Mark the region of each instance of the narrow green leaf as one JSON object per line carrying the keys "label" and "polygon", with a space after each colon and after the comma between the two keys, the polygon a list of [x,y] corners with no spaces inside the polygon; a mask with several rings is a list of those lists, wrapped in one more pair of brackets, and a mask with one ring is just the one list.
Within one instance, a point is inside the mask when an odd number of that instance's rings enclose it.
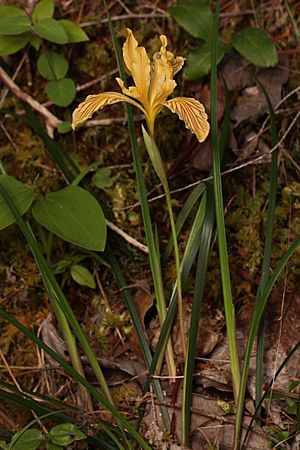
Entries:
{"label": "narrow green leaf", "polygon": [[59,44],[66,44],[68,41],[68,37],[64,29],[64,27],[59,24],[55,19],[51,18],[45,18],[40,21],[34,26],[34,30],[36,34],[45,39],[52,42]]}
{"label": "narrow green leaf", "polygon": [[26,46],[30,39],[30,35],[29,33],[26,33],[15,36],[3,36],[5,35],[0,36],[0,55],[7,55],[15,53],[21,49]]}
{"label": "narrow green leaf", "polygon": [[248,27],[243,30],[240,34],[232,34],[232,43],[236,50],[237,50],[246,58],[254,64],[258,66],[263,68],[273,66],[278,63],[278,57],[277,53],[276,48],[272,41],[264,30],[261,29]]}
{"label": "narrow green leaf", "polygon": [[41,75],[48,80],[55,80],[63,78],[66,74],[69,68],[69,64],[67,60],[61,55],[55,52],[51,52],[47,51],[42,53],[38,59],[37,66],[38,64],[38,69]]}
{"label": "narrow green leaf", "polygon": [[6,35],[18,35],[23,33],[29,31],[31,27],[31,23],[30,20],[27,15],[12,15],[14,16],[4,17],[0,17],[0,30],[1,34]]}
{"label": "narrow green leaf", "polygon": [[212,33],[213,19],[213,15],[211,10],[204,1],[198,0],[182,0],[178,1],[175,7],[169,9],[169,12],[184,29],[194,37],[202,39],[206,41],[211,39]]}
{"label": "narrow green leaf", "polygon": [[75,281],[79,284],[85,286],[95,289],[96,288],[96,284],[93,276],[89,270],[86,267],[76,264],[71,267],[70,272],[73,279]]}
{"label": "narrow green leaf", "polygon": [[29,429],[22,433],[15,443],[14,444],[14,440],[10,446],[10,450],[36,450],[39,446],[41,443],[43,439],[43,435],[42,434],[39,430],[35,429]]}
{"label": "narrow green leaf", "polygon": [[[30,207],[34,198],[35,193],[33,188],[22,183],[12,177],[8,175],[0,175],[0,182],[5,188],[15,203],[17,207],[20,214],[23,215]],[[10,210],[1,196],[0,197],[0,230],[5,228],[16,221]]]}
{"label": "narrow green leaf", "polygon": [[116,409],[101,393],[84,378],[71,366],[45,343],[38,338],[29,330],[13,317],[0,308],[0,317],[17,327],[18,329],[48,354],[63,367],[66,372],[73,378],[87,388],[92,395],[106,408],[111,412],[115,419],[121,423],[136,440],[144,450],[151,450],[151,447],[147,444],[143,438],[127,420]]}
{"label": "narrow green leaf", "polygon": [[[255,339],[263,312],[271,292],[277,280],[291,257],[300,245],[300,238],[297,238],[280,260],[273,272],[261,296],[257,306],[254,311],[250,326],[244,358],[239,395],[238,399],[236,417],[235,438],[235,442],[239,443],[240,439],[240,435],[243,416],[244,404],[246,390],[249,371],[251,354],[252,352]],[[282,364],[279,369],[282,370]]]}
{"label": "narrow green leaf", "polygon": [[[186,79],[190,80],[194,80],[202,77],[206,75],[210,72],[211,66],[211,41],[209,41],[204,43],[200,49],[196,51],[188,53],[187,64],[184,70],[184,75]],[[218,42],[217,51],[217,64],[223,59],[224,55],[227,50],[227,46],[220,42]]]}
{"label": "narrow green leaf", "polygon": [[70,43],[75,43],[84,42],[89,40],[89,38],[86,33],[82,30],[80,26],[73,22],[68,20],[59,20],[58,22],[64,29],[67,35],[69,44]]}
{"label": "narrow green leaf", "polygon": [[72,79],[68,78],[61,78],[63,79],[50,81],[46,85],[46,92],[48,96],[56,105],[64,107],[68,106],[74,100],[76,93],[76,88],[74,83]]}
{"label": "narrow green leaf", "polygon": [[148,134],[143,125],[142,126],[143,137],[147,151],[153,166],[160,180],[164,187],[168,189],[168,184],[161,156],[159,151],[153,138]]}
{"label": "narrow green leaf", "polygon": [[[205,184],[203,183],[195,187],[195,189],[191,193],[181,209],[178,215],[176,222],[176,232],[178,236],[184,225],[195,204],[199,198],[205,191]],[[163,259],[166,260],[168,259],[172,251],[173,247],[173,240],[171,235],[166,246]]]}
{"label": "narrow green leaf", "polygon": [[198,335],[203,295],[205,284],[209,253],[210,249],[215,218],[214,207],[214,194],[212,184],[208,185],[208,195],[205,214],[200,233],[200,243],[197,266],[194,292],[193,297],[192,309],[189,335],[188,348],[184,370],[183,394],[182,409],[182,419],[183,441],[187,446],[189,442],[191,413],[193,390],[193,378],[195,362],[197,338]]}
{"label": "narrow green leaf", "polygon": [[54,5],[54,0],[40,0],[35,6],[32,13],[32,18],[35,23],[47,18],[52,18],[52,17],[54,13],[55,3]]}
{"label": "narrow green leaf", "polygon": [[53,427],[49,432],[48,437],[53,443],[57,445],[66,446],[72,444],[73,442],[81,440],[86,438],[86,435],[77,428],[74,424],[70,423],[63,423],[65,424],[60,424]]}
{"label": "narrow green leaf", "polygon": [[90,250],[103,251],[106,240],[106,227],[104,215],[100,206],[96,199],[90,194],[82,188],[70,186],[60,191],[52,193],[43,198],[37,200],[32,207],[33,216],[44,227],[65,240],[74,244]]}
{"label": "narrow green leaf", "polygon": [[[198,208],[184,253],[181,264],[181,270],[182,284],[185,282],[193,264],[199,248],[200,242],[200,232],[205,213],[207,195],[205,191],[200,199],[200,203]],[[175,285],[172,292],[165,320],[162,327],[156,347],[151,366],[149,370],[149,376],[155,373],[157,363],[159,359],[159,355],[164,351],[167,342],[167,338],[170,333],[174,318],[177,311],[177,286]]]}

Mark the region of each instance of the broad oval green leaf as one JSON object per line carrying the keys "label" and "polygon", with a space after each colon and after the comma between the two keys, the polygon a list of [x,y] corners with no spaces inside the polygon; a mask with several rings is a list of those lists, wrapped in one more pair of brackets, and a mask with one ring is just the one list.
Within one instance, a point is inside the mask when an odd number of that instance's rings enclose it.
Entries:
{"label": "broad oval green leaf", "polygon": [[69,64],[67,60],[61,55],[55,52],[48,51],[41,54],[38,60],[38,69],[41,75],[48,80],[55,80],[63,78],[66,74],[69,68]]}
{"label": "broad oval green leaf", "polygon": [[76,441],[81,440],[86,438],[86,435],[77,428],[74,424],[67,423],[57,425],[50,430],[48,437],[50,441],[57,445],[66,446],[71,444]]}
{"label": "broad oval green leaf", "polygon": [[213,15],[211,10],[204,1],[198,0],[182,0],[178,1],[176,6],[169,9],[169,13],[174,17],[179,24],[181,26],[190,34],[195,37],[202,39],[206,41],[211,39],[212,35],[213,21]]}
{"label": "broad oval green leaf", "polygon": [[232,34],[232,43],[236,50],[240,52],[247,59],[257,66],[264,68],[276,65],[278,62],[278,57],[277,53],[276,48],[272,41],[264,30],[261,29],[248,27],[243,30],[240,34]]}
{"label": "broad oval green leaf", "polygon": [[63,26],[64,29],[68,37],[68,42],[71,43],[77,43],[82,42],[90,40],[89,39],[86,33],[82,30],[80,26],[73,22],[68,20],[59,20],[58,23]]}
{"label": "broad oval green leaf", "polygon": [[80,285],[89,287],[93,289],[97,288],[96,287],[96,284],[92,274],[91,273],[86,267],[76,264],[71,267],[70,272],[73,279],[76,282]]}
{"label": "broad oval green leaf", "polygon": [[[34,198],[35,193],[33,188],[24,184],[20,182],[14,178],[8,175],[0,175],[0,182],[4,187],[7,192],[15,204],[20,214],[23,215],[30,207]],[[0,230],[5,228],[15,222],[15,219],[10,210],[0,194]]]}
{"label": "broad oval green leaf", "polygon": [[26,15],[14,15],[5,17],[0,16],[0,31],[2,35],[18,35],[28,31],[31,29],[31,23],[29,17]]}
{"label": "broad oval green leaf", "polygon": [[16,6],[12,5],[0,5],[0,16],[3,20],[3,18],[8,18],[14,16],[27,16],[24,10]]}
{"label": "broad oval green leaf", "polygon": [[54,4],[54,0],[40,0],[36,5],[33,10],[32,14],[32,18],[35,23],[42,20],[46,18],[52,18],[54,11],[55,6]]}
{"label": "broad oval green leaf", "polygon": [[66,33],[64,29],[55,19],[51,18],[45,18],[40,21],[34,26],[34,30],[36,34],[45,39],[52,42],[59,44],[65,44],[69,41]]}
{"label": "broad oval green leaf", "polygon": [[39,446],[43,440],[43,437],[42,432],[36,429],[29,429],[21,433],[19,438],[18,438],[15,443],[14,441],[10,447],[11,450],[36,450]]}
{"label": "broad oval green leaf", "polygon": [[[200,49],[194,52],[189,53],[186,66],[184,70],[184,77],[189,80],[193,80],[198,79],[206,75],[210,72],[211,66],[211,42],[205,42]],[[223,43],[219,43],[217,53],[217,64],[221,61],[227,49],[227,48]]]}
{"label": "broad oval green leaf", "polygon": [[47,229],[66,241],[90,250],[103,251],[106,243],[106,225],[104,215],[100,206],[96,199],[90,194],[82,188],[70,186],[57,192],[51,193],[45,197],[37,200],[32,207],[33,216],[39,223]]}
{"label": "broad oval green leaf", "polygon": [[0,55],[9,55],[15,53],[25,47],[30,40],[30,35],[29,33],[25,33],[15,36],[3,36],[5,35],[0,36]]}
{"label": "broad oval green leaf", "polygon": [[64,107],[68,106],[74,100],[76,93],[76,88],[74,83],[72,79],[68,78],[62,78],[64,79],[49,81],[46,85],[46,92],[48,96],[56,105]]}

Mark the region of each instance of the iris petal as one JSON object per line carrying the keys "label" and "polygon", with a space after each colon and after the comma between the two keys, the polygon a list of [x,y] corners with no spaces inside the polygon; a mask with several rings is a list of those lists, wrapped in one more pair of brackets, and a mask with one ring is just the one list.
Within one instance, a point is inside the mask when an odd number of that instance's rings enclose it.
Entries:
{"label": "iris petal", "polygon": [[140,101],[146,107],[148,100],[148,93],[150,82],[150,60],[144,47],[139,47],[137,42],[131,30],[127,29],[128,36],[123,46],[123,57],[127,68],[130,72],[132,76],[136,88],[134,91],[135,95],[133,96]]}
{"label": "iris petal", "polygon": [[89,95],[74,111],[72,117],[72,128],[75,129],[79,125],[84,122],[91,117],[97,111],[105,107],[105,106],[113,104],[124,101],[130,103],[135,105],[133,106],[140,106],[123,94],[115,92],[106,92],[104,93]]}
{"label": "iris petal", "polygon": [[178,97],[167,101],[162,104],[178,115],[180,119],[184,121],[186,128],[190,129],[196,136],[199,142],[203,142],[206,138],[209,132],[210,127],[208,122],[207,117],[204,106],[198,101],[196,99],[183,97]]}

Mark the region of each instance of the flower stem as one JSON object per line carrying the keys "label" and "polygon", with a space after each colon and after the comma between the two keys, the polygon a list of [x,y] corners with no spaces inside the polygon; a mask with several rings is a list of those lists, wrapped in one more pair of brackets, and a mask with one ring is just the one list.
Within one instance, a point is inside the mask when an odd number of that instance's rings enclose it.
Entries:
{"label": "flower stem", "polygon": [[176,230],[169,188],[167,179],[160,153],[155,142],[153,134],[153,128],[149,126],[150,136],[143,127],[143,135],[146,147],[153,166],[163,186],[165,192],[167,207],[171,228],[173,240],[175,258],[176,272],[176,277],[178,296],[178,309],[180,329],[180,336],[183,356],[185,356],[186,352],[184,329],[183,306],[181,280],[180,261]]}
{"label": "flower stem", "polygon": [[166,200],[169,217],[171,228],[173,240],[175,261],[176,267],[176,275],[178,298],[178,310],[180,330],[180,336],[183,356],[185,359],[186,351],[186,347],[184,327],[184,318],[183,307],[182,288],[181,279],[180,264],[180,260],[178,244],[175,224],[173,211],[172,207],[170,194],[168,184],[164,188],[166,196]]}

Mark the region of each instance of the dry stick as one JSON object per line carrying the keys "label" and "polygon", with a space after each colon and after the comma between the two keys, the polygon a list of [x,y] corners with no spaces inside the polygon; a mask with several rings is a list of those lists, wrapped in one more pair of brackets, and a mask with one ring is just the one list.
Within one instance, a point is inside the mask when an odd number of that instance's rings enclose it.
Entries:
{"label": "dry stick", "polygon": [[43,116],[46,121],[47,126],[51,128],[52,130],[58,126],[62,122],[46,108],[28,94],[21,90],[19,87],[8,75],[0,65],[0,77],[5,85],[10,89],[15,96],[25,102],[31,106],[33,110],[37,111],[39,114]]}
{"label": "dry stick", "polygon": [[143,252],[147,254],[149,253],[148,248],[147,246],[141,243],[135,239],[130,236],[111,222],[110,221],[106,219],[107,226],[121,236],[125,240],[130,244],[134,246]]}

